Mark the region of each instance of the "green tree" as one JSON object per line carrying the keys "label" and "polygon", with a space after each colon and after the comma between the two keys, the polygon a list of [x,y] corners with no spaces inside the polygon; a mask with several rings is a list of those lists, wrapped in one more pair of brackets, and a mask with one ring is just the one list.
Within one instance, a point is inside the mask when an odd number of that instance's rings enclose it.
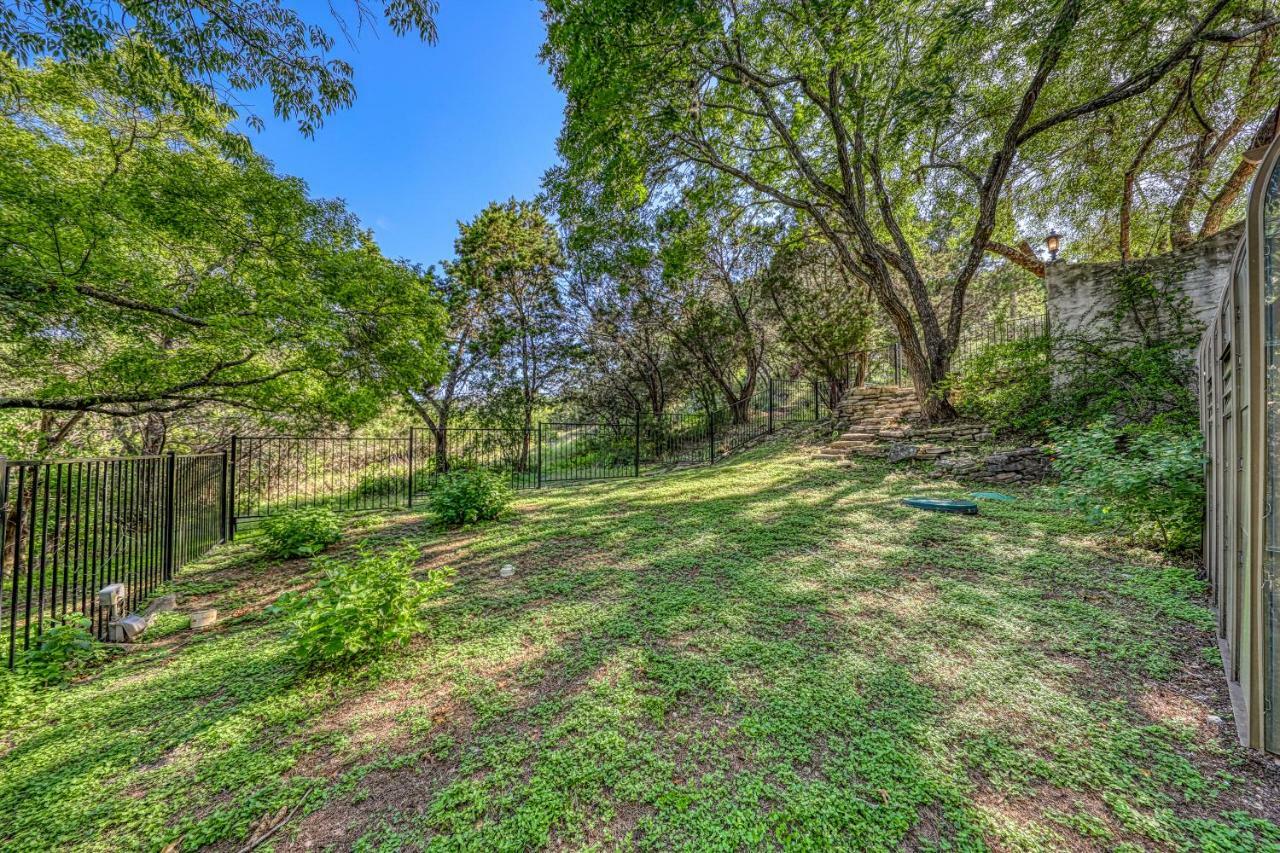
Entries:
{"label": "green tree", "polygon": [[792,362],[806,366],[823,379],[827,387],[827,399],[833,403],[840,401],[850,385],[861,385],[865,378],[866,356],[875,335],[874,302],[867,287],[851,278],[823,241],[803,232],[792,233],[773,258],[764,281],[780,337]]}
{"label": "green tree", "polygon": [[496,307],[495,295],[483,280],[458,273],[453,264],[446,264],[446,275],[436,283],[438,291],[449,318],[444,347],[444,371],[438,378],[433,377],[404,391],[405,400],[432,433],[436,471],[443,472],[449,468],[449,439],[451,426],[482,393],[485,372],[500,353],[501,337],[493,321]]}
{"label": "green tree", "polygon": [[564,261],[557,233],[537,202],[511,200],[504,203],[491,203],[471,222],[462,224],[455,246],[457,257],[450,271],[469,287],[488,295],[493,307],[489,320],[499,355],[489,372],[490,410],[504,422],[525,431],[520,460],[522,468],[528,463],[529,439],[535,409],[566,374],[572,349],[559,283]]}
{"label": "green tree", "polygon": [[[220,95],[266,88],[271,92],[276,115],[286,120],[296,120],[303,133],[312,134],[327,114],[350,105],[355,97],[351,65],[331,55],[337,41],[332,33],[276,0],[12,0],[0,8],[0,52],[24,63],[43,57],[80,61],[110,62],[120,55],[115,49],[127,47],[148,57],[146,62],[121,63],[117,69],[135,97],[149,102],[171,99],[196,113],[217,101]],[[383,0],[381,7],[387,23],[398,36],[413,33],[429,43],[436,41],[436,0]],[[358,26],[373,26],[376,4],[355,0],[351,6]],[[332,23],[347,36],[347,23],[331,4]]]}
{"label": "green tree", "polygon": [[[732,180],[760,202],[791,211],[825,238],[850,276],[870,289],[899,338],[923,409],[933,419],[955,414],[940,386],[961,335],[968,289],[996,239],[1015,230],[1016,214],[1005,195],[1023,149],[1049,132],[1142,95],[1189,62],[1205,42],[1237,35],[1226,28],[1266,18],[1231,0],[1165,5],[1139,0],[1092,5],[1073,0],[1034,3],[898,2],[793,3],[774,0],[734,3],[717,0],[547,0],[548,38],[544,53],[568,102],[560,145],[570,178],[602,182],[621,203],[665,203],[671,185],[686,186],[714,175]],[[926,278],[927,260],[954,251],[955,263]]]}
{"label": "green tree", "polygon": [[663,276],[671,320],[670,331],[706,388],[718,396],[736,424],[748,422],[750,405],[774,340],[774,330],[770,323],[766,282],[771,256],[777,240],[775,227],[752,216],[752,211],[703,186],[686,197],[686,207],[674,211],[663,236]]}
{"label": "green tree", "polygon": [[0,67],[11,82],[0,101],[0,309],[0,410],[28,410],[70,419],[88,414],[135,417],[227,404],[276,417],[366,419],[380,409],[387,393],[437,375],[444,314],[426,273],[387,259],[340,203],[311,200],[302,181],[277,175],[263,158],[227,154],[229,111],[213,105],[200,112],[140,106],[121,86],[113,63],[78,65],[48,62],[27,69],[5,59]]}

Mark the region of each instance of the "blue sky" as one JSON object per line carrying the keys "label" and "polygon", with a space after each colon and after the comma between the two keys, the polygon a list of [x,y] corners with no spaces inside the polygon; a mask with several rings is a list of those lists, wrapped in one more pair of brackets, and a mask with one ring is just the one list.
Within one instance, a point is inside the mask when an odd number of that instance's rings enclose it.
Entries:
{"label": "blue sky", "polygon": [[[439,42],[433,47],[411,37],[397,38],[381,20],[375,32],[357,33],[354,50],[341,37],[334,52],[354,65],[357,100],[353,107],[330,116],[312,140],[301,135],[292,124],[275,120],[267,97],[243,97],[267,122],[264,132],[249,134],[257,150],[275,163],[279,171],[305,178],[314,197],[341,197],[374,233],[386,254],[429,265],[450,257],[458,219],[471,219],[488,201],[536,195],[543,172],[555,162],[555,142],[563,114],[563,100],[537,56],[545,34],[538,0],[442,0],[438,18]],[[308,19],[337,33],[323,3],[303,2],[293,4]],[[345,15],[350,7],[339,0],[334,6]]]}

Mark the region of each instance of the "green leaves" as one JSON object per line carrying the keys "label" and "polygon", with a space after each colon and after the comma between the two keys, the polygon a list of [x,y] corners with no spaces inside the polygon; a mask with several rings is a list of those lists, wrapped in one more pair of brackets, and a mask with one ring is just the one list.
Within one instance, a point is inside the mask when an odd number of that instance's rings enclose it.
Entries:
{"label": "green leaves", "polygon": [[[241,92],[265,87],[270,91],[277,117],[296,120],[302,133],[312,135],[327,115],[354,102],[351,65],[330,55],[336,42],[330,33],[276,0],[214,0],[197,4],[181,0],[96,2],[92,0],[16,0],[0,10],[0,51],[22,62],[49,56],[76,62],[96,62],[112,66],[131,88],[153,99],[173,99],[189,109],[205,109],[215,98],[208,80]],[[413,33],[426,42],[435,42],[437,0],[386,0],[381,4],[387,21],[397,36]],[[131,43],[148,44],[146,63],[118,63],[112,48]],[[362,24],[371,23],[372,11],[365,0],[356,0],[355,11]],[[334,22],[345,31],[347,25],[330,6]],[[261,124],[260,118],[250,115],[250,124]]]}
{"label": "green leaves", "polygon": [[361,545],[356,559],[348,561],[324,560],[321,564],[325,575],[308,594],[283,600],[279,606],[289,623],[294,652],[306,667],[326,667],[346,665],[382,654],[393,646],[403,646],[424,627],[421,610],[427,601],[448,587],[453,571],[447,568],[431,570],[423,581],[415,580],[411,573],[420,552],[419,546],[405,543],[393,550],[378,554]]}
{"label": "green leaves", "polygon": [[314,556],[341,539],[342,533],[341,521],[334,511],[326,507],[311,507],[291,511],[262,519],[261,526],[264,536],[262,550],[266,555],[279,559],[288,559]]}
{"label": "green leaves", "polygon": [[470,524],[499,517],[510,505],[512,494],[509,483],[504,476],[487,469],[475,469],[440,475],[428,498],[430,508],[443,523],[453,525]]}
{"label": "green leaves", "polygon": [[91,619],[79,614],[72,614],[61,620],[52,622],[44,631],[33,646],[22,654],[16,662],[16,667],[20,673],[37,684],[46,686],[64,683],[79,669],[101,659],[104,654],[103,648],[97,644],[91,630]]}
{"label": "green leaves", "polygon": [[1055,436],[1055,465],[1075,503],[1097,522],[1113,522],[1169,551],[1193,548],[1200,540],[1204,506],[1203,439],[1197,430],[1164,427],[1116,429],[1111,421],[1102,421],[1084,430],[1059,432]]}
{"label": "green leaves", "polygon": [[247,151],[229,153],[228,111],[213,107],[194,117],[167,104],[149,109],[112,75],[110,66],[51,63],[25,69],[0,59],[15,85],[1,93],[0,152],[0,265],[0,358],[7,380],[0,389],[0,407],[132,415],[223,403],[286,413],[280,420],[337,419],[359,422],[378,411],[390,390],[438,376],[444,315],[425,272],[387,259],[341,203],[310,200],[302,181],[277,175],[267,162]]}

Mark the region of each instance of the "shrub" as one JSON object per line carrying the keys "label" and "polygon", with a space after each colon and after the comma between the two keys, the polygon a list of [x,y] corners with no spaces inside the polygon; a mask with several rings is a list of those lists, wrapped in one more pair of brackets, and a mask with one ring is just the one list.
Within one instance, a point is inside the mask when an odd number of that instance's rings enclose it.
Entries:
{"label": "shrub", "polygon": [[429,504],[432,511],[446,524],[467,524],[498,517],[509,505],[512,497],[510,487],[505,477],[487,470],[477,469],[449,473],[438,478],[436,485],[429,498]]}
{"label": "shrub", "polygon": [[1197,431],[1166,425],[1117,428],[1112,420],[1104,420],[1082,430],[1055,432],[1055,465],[1073,502],[1097,521],[1114,520],[1140,538],[1169,551],[1191,548],[1199,542],[1204,498],[1202,438]]}
{"label": "shrub", "polygon": [[43,632],[34,646],[25,651],[17,663],[23,674],[39,684],[48,685],[64,683],[78,670],[100,659],[103,653],[102,647],[96,643],[91,631],[91,620],[83,615],[75,614],[53,624]]}
{"label": "shrub", "polygon": [[960,413],[983,420],[999,432],[1012,431],[1029,434],[1043,434],[1048,414],[1052,376],[1049,337],[1044,336],[993,344],[983,348],[964,364],[964,368],[950,383],[950,388],[956,393]]}
{"label": "shrub", "polygon": [[307,594],[282,598],[275,608],[287,617],[296,654],[306,667],[328,667],[345,665],[381,654],[393,646],[402,646],[424,627],[421,610],[426,601],[448,586],[452,569],[433,570],[421,581],[413,579],[411,572],[419,553],[417,546],[409,544],[388,552],[374,553],[362,545],[353,560],[319,559],[325,575]]}
{"label": "shrub", "polygon": [[264,537],[262,549],[269,556],[281,559],[310,556],[317,554],[341,539],[342,532],[340,519],[332,510],[325,507],[313,507],[291,511],[264,519],[261,525]]}

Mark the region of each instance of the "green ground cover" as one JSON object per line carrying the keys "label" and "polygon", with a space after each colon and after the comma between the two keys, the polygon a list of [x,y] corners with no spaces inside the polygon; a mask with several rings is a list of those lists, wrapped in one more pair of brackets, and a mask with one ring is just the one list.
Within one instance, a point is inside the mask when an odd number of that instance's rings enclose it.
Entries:
{"label": "green ground cover", "polygon": [[[522,495],[511,518],[449,533],[410,513],[351,519],[343,544],[419,542],[423,567],[454,566],[456,585],[431,604],[430,629],[407,650],[354,674],[304,674],[290,657],[281,622],[265,609],[280,594],[315,580],[307,561],[277,563],[260,559],[251,537],[190,568],[173,584],[186,608],[216,605],[224,621],[211,633],[172,630],[152,646],[113,659],[84,678],[5,709],[0,740],[0,844],[8,849],[237,849],[275,829],[260,849],[525,849],[537,847],[671,849],[1280,849],[1280,767],[1236,746],[1202,586],[1191,569],[1115,543],[1058,505],[1049,489],[1015,490],[1015,503],[985,502],[978,517],[940,516],[900,507],[903,495],[963,495],[962,487],[871,461],[846,470],[810,460],[806,449],[783,444],[752,451],[711,468]],[[497,569],[510,561],[517,575],[500,580]]]}

